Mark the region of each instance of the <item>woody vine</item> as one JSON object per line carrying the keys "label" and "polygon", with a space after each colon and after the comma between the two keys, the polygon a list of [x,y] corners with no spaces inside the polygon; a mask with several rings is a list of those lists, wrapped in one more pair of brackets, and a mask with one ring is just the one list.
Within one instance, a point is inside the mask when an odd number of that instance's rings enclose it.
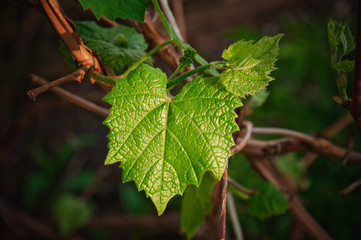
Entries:
{"label": "woody vine", "polygon": [[[72,73],[49,83],[40,77],[32,74],[32,81],[41,86],[27,92],[32,100],[45,90],[50,90],[76,104],[105,117],[104,123],[109,129],[109,151],[104,164],[120,164],[123,182],[134,181],[139,191],[144,190],[146,196],[151,198],[159,214],[163,214],[170,199],[176,195],[183,195],[181,226],[189,238],[193,237],[206,215],[210,215],[211,224],[216,226],[216,235],[225,240],[226,224],[226,210],[234,212],[232,195],[227,193],[228,185],[252,198],[256,215],[264,216],[256,210],[262,208],[260,199],[264,193],[272,192],[273,199],[269,198],[271,214],[279,214],[290,208],[307,233],[315,239],[333,239],[307,211],[295,193],[267,159],[270,156],[281,155],[289,152],[305,150],[319,154],[345,159],[350,163],[361,164],[361,154],[342,148],[321,137],[316,137],[286,129],[254,127],[252,123],[246,120],[247,100],[263,91],[272,79],[271,74],[275,69],[280,41],[283,35],[267,36],[256,42],[241,40],[229,46],[222,54],[223,61],[209,63],[190,46],[184,42],[166,1],[150,1],[106,1],[100,5],[97,0],[79,0],[84,10],[91,9],[95,17],[108,24],[110,28],[103,28],[92,22],[73,22],[67,18],[56,0],[36,0],[36,4],[48,18],[63,42],[62,48],[77,69]],[[331,63],[336,72],[340,96],[334,98],[340,105],[349,109],[357,126],[361,130],[360,92],[361,84],[359,43],[356,44],[356,64],[344,57],[355,49],[353,37],[347,26],[331,20],[328,27],[332,56]],[[228,168],[232,167],[232,157],[239,152],[243,153],[253,167],[265,181],[258,190],[246,189],[228,177]],[[61,89],[58,85],[71,81],[86,81],[85,78],[100,85],[107,93],[104,100],[113,106],[108,110]],[[160,56],[174,72],[168,76],[161,70],[152,66],[152,55]],[[145,11],[150,7],[160,19],[168,36],[163,36]],[[353,98],[348,98],[346,92],[348,74],[356,65]],[[251,135],[284,135],[288,138],[269,142],[251,139]],[[117,24],[116,18],[130,19],[131,24],[143,34],[137,33],[134,28]],[[236,227],[237,221],[232,217],[232,222]],[[198,217],[191,216],[196,210]],[[148,45],[154,47],[147,52]],[[269,152],[276,147],[276,152]]]}

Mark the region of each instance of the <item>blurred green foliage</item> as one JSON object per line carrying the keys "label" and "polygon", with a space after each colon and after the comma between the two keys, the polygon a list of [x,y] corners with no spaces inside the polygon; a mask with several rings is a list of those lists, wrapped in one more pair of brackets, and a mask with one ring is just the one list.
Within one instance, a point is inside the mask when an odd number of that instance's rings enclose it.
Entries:
{"label": "blurred green foliage", "polygon": [[[329,47],[327,36],[327,20],[295,20],[291,21],[280,19],[279,24],[280,32],[286,33],[280,44],[280,52],[279,59],[276,63],[277,70],[272,74],[275,79],[268,88],[270,94],[265,104],[255,109],[252,115],[248,117],[257,126],[288,128],[310,134],[319,133],[348,112],[332,100],[332,96],[339,94],[335,80],[335,74],[331,67],[330,60],[331,53]],[[301,187],[301,195],[306,207],[315,218],[335,239],[359,239],[361,235],[358,229],[360,213],[361,189],[356,190],[344,198],[339,196],[339,192],[361,176],[361,167],[349,164],[342,168],[334,166],[327,158],[319,156],[305,174],[305,168],[302,161],[303,153],[295,153],[279,157],[275,161],[277,168],[296,182]],[[289,230],[292,223],[292,215],[288,212],[283,215],[266,219],[262,221],[250,216],[244,199],[235,197],[239,204],[240,221],[246,235],[255,239],[260,239],[267,236],[268,239],[288,239]],[[231,41],[257,39],[271,33],[258,31],[249,27],[231,29],[228,35]],[[239,161],[233,160],[230,166],[230,175],[238,181],[249,187],[247,179],[253,179]],[[346,138],[350,132],[355,138],[355,150],[360,151],[360,141],[353,123],[331,140],[347,148]],[[269,135],[263,138],[270,139]]]}

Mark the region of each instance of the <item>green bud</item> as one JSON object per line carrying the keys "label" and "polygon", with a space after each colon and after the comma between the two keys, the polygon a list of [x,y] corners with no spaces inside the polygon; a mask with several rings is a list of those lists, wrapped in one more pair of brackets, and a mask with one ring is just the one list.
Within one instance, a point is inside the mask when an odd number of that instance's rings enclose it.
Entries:
{"label": "green bud", "polygon": [[129,44],[128,45],[128,40],[123,34],[118,34],[115,38],[114,37],[113,44],[119,47],[124,48],[128,48]]}
{"label": "green bud", "polygon": [[184,52],[184,56],[179,59],[180,64],[183,65],[190,67],[197,53],[195,49],[191,48],[187,48]]}

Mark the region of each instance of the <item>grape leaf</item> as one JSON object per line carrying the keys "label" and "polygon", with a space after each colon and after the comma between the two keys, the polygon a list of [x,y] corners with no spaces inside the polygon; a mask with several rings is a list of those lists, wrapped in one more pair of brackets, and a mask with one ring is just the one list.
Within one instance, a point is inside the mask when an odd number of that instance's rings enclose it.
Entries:
{"label": "grape leaf", "polygon": [[[146,54],[144,50],[148,47],[142,35],[137,33],[134,29],[121,25],[109,28],[102,28],[93,22],[85,21],[76,23],[82,38],[87,47],[95,51],[102,59],[103,63],[113,69],[115,73],[120,73],[126,65],[130,66]],[[148,64],[152,64],[151,57],[145,62]],[[119,40],[120,36],[123,42],[122,46],[119,45]]]}
{"label": "grape leaf", "polygon": [[258,188],[259,192],[257,195],[250,199],[249,204],[249,210],[250,214],[259,218],[262,219],[269,217],[273,215],[278,215],[283,213],[289,208],[289,204],[284,194],[279,191],[279,190],[275,188],[273,184],[265,181],[262,185]]}
{"label": "grape leaf", "polygon": [[183,193],[188,184],[199,185],[205,171],[211,171],[219,180],[223,173],[227,157],[230,153],[230,147],[234,144],[231,136],[238,128],[234,121],[235,115],[233,109],[241,105],[240,99],[230,93],[219,83],[218,78],[204,79],[201,75],[186,85],[176,97],[170,98],[167,94],[166,84],[167,76],[159,70],[146,65],[142,65],[123,79],[114,79],[117,83],[111,92],[107,94],[104,100],[111,104],[110,115],[103,123],[110,128],[109,139],[109,151],[105,163],[109,164],[120,162],[123,169],[123,182],[134,180],[139,190],[145,190],[146,195],[150,196],[158,211],[159,216],[163,213],[168,202],[174,195]]}
{"label": "grape leaf", "polygon": [[76,22],[76,24],[79,29],[81,35],[84,40],[90,39],[101,40],[105,42],[112,43],[116,37],[120,34],[124,35],[128,41],[129,45],[128,48],[138,50],[143,50],[143,51],[147,49],[147,45],[142,34],[137,33],[135,29],[125,26],[119,25],[109,28],[105,28],[101,27],[92,21],[83,21],[81,22]]}
{"label": "grape leaf", "polygon": [[131,19],[138,21],[143,22],[144,20],[145,11],[148,6],[148,0],[101,0],[103,1],[95,0],[79,0],[84,10],[91,8],[91,9],[95,16],[99,20],[103,16],[104,16],[112,20],[116,18]]}
{"label": "grape leaf", "polygon": [[197,231],[201,223],[204,221],[205,217],[211,213],[212,209],[211,197],[216,181],[215,177],[209,172],[206,172],[198,189],[195,185],[189,185],[186,190],[182,198],[181,211],[181,227],[182,231],[186,232],[188,239],[191,239]]}
{"label": "grape leaf", "polygon": [[279,34],[273,37],[264,37],[256,43],[252,45],[253,41],[240,41],[232,45],[224,51],[222,57],[229,62],[229,69],[227,69],[221,74],[220,79],[228,91],[241,97],[245,97],[247,95],[251,95],[266,87],[273,78],[269,76],[270,72],[276,69],[274,64],[277,58],[279,47],[279,41],[283,34]]}

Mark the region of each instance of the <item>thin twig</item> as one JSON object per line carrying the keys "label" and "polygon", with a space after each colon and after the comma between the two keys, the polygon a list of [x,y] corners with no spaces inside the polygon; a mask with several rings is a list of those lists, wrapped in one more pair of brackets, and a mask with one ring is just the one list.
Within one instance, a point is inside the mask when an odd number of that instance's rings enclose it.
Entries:
{"label": "thin twig", "polygon": [[[353,122],[353,119],[350,113],[348,113],[346,114],[324,130],[321,135],[328,139],[331,138],[340,132]],[[311,165],[317,157],[318,155],[314,153],[308,153],[303,157],[302,161],[304,164],[305,170],[311,166]]]}
{"label": "thin twig", "polygon": [[42,86],[28,91],[27,94],[31,100],[35,100],[38,95],[54,87],[62,84],[68,82],[72,81],[76,81],[80,82],[83,78],[86,72],[86,70],[83,66],[82,68],[80,68],[74,72],[63,77],[53,81],[47,84],[43,85]]}
{"label": "thin twig", "polygon": [[255,196],[258,192],[257,190],[253,189],[249,189],[241,185],[234,180],[230,177],[228,177],[228,181],[229,185],[236,189],[237,190],[249,196]]}
{"label": "thin twig", "polygon": [[235,239],[238,240],[242,240],[244,239],[242,230],[241,225],[239,221],[237,212],[233,197],[231,193],[228,193],[227,196],[227,206],[229,215],[231,220],[235,235]]}
{"label": "thin twig", "polygon": [[315,143],[315,138],[312,136],[299,132],[292,130],[280,128],[268,128],[254,127],[252,130],[252,134],[271,135],[276,135],[293,137],[301,140],[309,144],[314,145]]}
{"label": "thin twig", "polygon": [[[106,117],[109,115],[109,111],[106,109],[78,96],[67,91],[59,87],[54,87],[48,90],[50,90],[51,91],[71,102],[77,105],[95,113],[101,116]],[[32,82],[39,85],[44,85],[49,84],[49,82],[39,76],[33,74],[30,76]]]}
{"label": "thin twig", "polygon": [[338,193],[343,197],[345,196],[354,190],[358,187],[361,186],[361,179],[358,180],[349,185],[348,187]]}
{"label": "thin twig", "polygon": [[244,137],[240,140],[242,141],[238,142],[236,146],[231,149],[231,154],[232,156],[238,152],[240,152],[247,144],[252,134],[253,123],[249,122],[244,122],[245,128],[245,132],[246,130]]}
{"label": "thin twig", "polygon": [[334,136],[340,132],[348,126],[353,122],[352,115],[351,117],[350,113],[348,113],[346,114],[331,125],[325,129],[322,133],[322,135],[326,138],[330,138]]}
{"label": "thin twig", "polygon": [[[167,40],[160,32],[156,25],[152,22],[151,17],[147,14],[146,13],[145,18],[143,23],[136,22],[134,21],[130,22],[138,29],[142,32],[149,45],[149,47],[153,48],[167,41]],[[178,60],[181,56],[175,49],[173,46],[169,45],[168,46],[162,49],[155,54],[158,56],[168,64],[172,70],[173,70],[177,69],[179,63]]]}
{"label": "thin twig", "polygon": [[160,2],[162,6],[164,13],[166,16],[170,24],[179,38],[183,41],[183,38],[181,34],[178,26],[175,19],[171,9],[170,8],[168,2],[168,0],[160,0]]}

